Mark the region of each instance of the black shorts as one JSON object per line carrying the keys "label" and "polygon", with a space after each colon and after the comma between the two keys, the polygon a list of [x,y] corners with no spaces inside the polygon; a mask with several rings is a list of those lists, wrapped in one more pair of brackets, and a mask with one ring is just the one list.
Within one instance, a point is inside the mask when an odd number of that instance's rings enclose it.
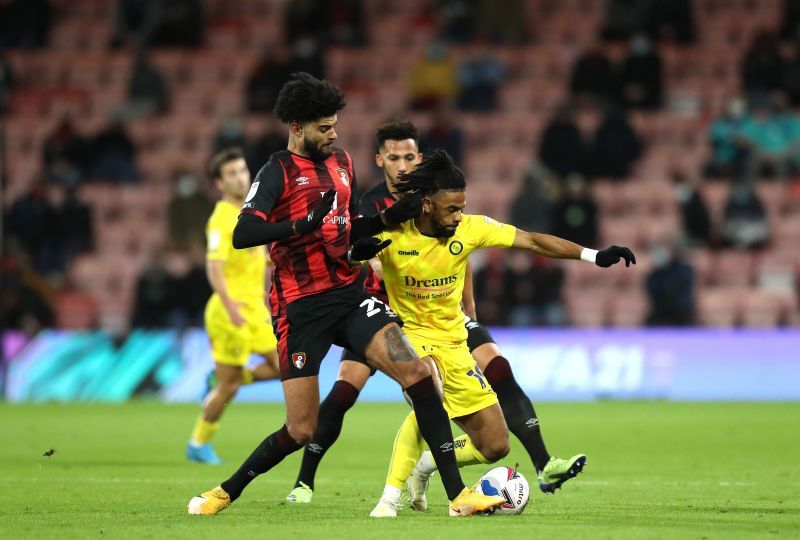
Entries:
{"label": "black shorts", "polygon": [[[469,316],[465,316],[465,326],[468,332],[467,343],[470,352],[487,343],[495,343],[488,329],[476,320],[471,319]],[[362,363],[370,367],[372,376],[377,371],[369,365],[362,356],[347,349],[343,349],[340,361],[350,360]]]}
{"label": "black shorts", "polygon": [[272,318],[278,345],[281,380],[319,375],[320,363],[333,343],[362,355],[373,336],[389,323],[403,324],[398,317],[386,304],[364,292],[363,285],[358,281],[352,285],[301,298],[287,305],[279,317]]}

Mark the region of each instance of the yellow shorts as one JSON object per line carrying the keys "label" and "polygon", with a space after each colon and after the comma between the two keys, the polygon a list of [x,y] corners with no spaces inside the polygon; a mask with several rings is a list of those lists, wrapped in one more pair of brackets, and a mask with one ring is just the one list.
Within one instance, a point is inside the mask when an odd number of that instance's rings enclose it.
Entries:
{"label": "yellow shorts", "polygon": [[469,415],[499,402],[497,397],[490,385],[476,364],[469,351],[466,341],[459,345],[452,346],[432,343],[426,339],[407,334],[418,355],[423,358],[427,356],[432,357],[442,383],[444,397],[443,401],[444,407],[450,418],[456,418]]}
{"label": "yellow shorts", "polygon": [[231,322],[226,309],[217,295],[212,295],[205,309],[205,320],[206,330],[211,343],[212,357],[216,363],[242,367],[246,365],[249,357],[252,353],[263,354],[276,349],[277,343],[271,323],[269,311],[263,304],[257,306],[243,305],[242,314],[246,321],[242,326],[236,326]]}

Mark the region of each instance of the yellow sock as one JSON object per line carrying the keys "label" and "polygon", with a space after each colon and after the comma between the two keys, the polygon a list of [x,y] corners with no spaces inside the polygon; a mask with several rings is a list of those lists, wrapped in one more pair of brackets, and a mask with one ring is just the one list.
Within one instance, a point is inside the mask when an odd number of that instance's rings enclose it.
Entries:
{"label": "yellow sock", "polygon": [[471,440],[466,434],[454,438],[456,460],[459,468],[480,463],[485,464],[489,463],[487,459],[480,453]]}
{"label": "yellow sock", "polygon": [[254,376],[253,371],[245,367],[242,371],[242,385],[248,385],[253,383],[254,381]]}
{"label": "yellow sock", "polygon": [[216,432],[219,428],[219,422],[206,422],[201,414],[196,423],[191,438],[192,444],[199,446],[208,443],[213,437]]}
{"label": "yellow sock", "polygon": [[404,487],[406,480],[412,472],[423,451],[424,441],[420,432],[415,413],[411,411],[401,425],[394,441],[392,454],[386,484],[400,489]]}

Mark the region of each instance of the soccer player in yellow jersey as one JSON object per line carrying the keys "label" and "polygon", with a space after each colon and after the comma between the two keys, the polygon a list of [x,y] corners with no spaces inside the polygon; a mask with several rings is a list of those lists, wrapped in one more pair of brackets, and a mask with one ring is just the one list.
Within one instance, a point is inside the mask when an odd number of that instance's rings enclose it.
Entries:
{"label": "soccer player in yellow jersey", "polygon": [[[235,251],[232,246],[232,236],[242,205],[251,186],[250,175],[242,152],[238,149],[226,149],[213,156],[210,165],[210,173],[222,195],[207,224],[207,275],[214,292],[208,301],[205,312],[205,322],[211,345],[217,384],[204,399],[203,412],[197,421],[186,450],[187,459],[214,465],[221,462],[209,442],[219,427],[219,420],[225,407],[234,397],[240,386],[255,381],[277,379],[279,375],[276,342],[264,296],[267,258],[264,245]],[[266,360],[251,371],[245,367],[251,353],[262,355]]]}
{"label": "soccer player in yellow jersey", "polygon": [[[378,236],[374,243],[390,240],[391,244],[378,254],[383,270],[383,277],[392,308],[404,322],[403,331],[420,355],[435,367],[441,381],[444,406],[451,419],[467,434],[454,440],[458,466],[480,463],[493,463],[509,452],[507,422],[512,423],[516,419],[503,417],[523,413],[522,408],[507,404],[500,408],[497,396],[469,351],[461,303],[469,255],[477,249],[495,246],[527,249],[544,256],[563,259],[582,259],[606,268],[624,259],[627,266],[636,260],[629,248],[613,246],[599,252],[551,235],[522,231],[484,216],[465,214],[466,198],[464,174],[444,151],[436,150],[411,172],[401,175],[397,187],[402,192],[418,192],[424,194],[422,215]],[[409,460],[398,453],[422,455],[407,485],[411,500],[424,498],[425,478],[433,473],[435,466],[423,450],[421,437],[405,437],[404,445],[395,444],[392,462]],[[586,457],[580,454],[568,460],[553,458],[539,475],[540,489],[551,492],[581,471]],[[400,502],[396,487],[388,485],[371,516],[393,517]],[[512,382],[519,400],[530,402],[514,381],[507,360],[487,367],[502,373],[493,373],[491,378],[506,388]],[[412,411],[398,434],[399,440],[408,424],[414,425]],[[392,493],[396,500],[387,500],[387,493]]]}

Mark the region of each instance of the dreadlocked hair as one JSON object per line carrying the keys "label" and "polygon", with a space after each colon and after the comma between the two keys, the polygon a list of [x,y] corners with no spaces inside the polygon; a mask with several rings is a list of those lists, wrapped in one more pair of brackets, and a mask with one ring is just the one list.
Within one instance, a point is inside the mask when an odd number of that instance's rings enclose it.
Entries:
{"label": "dreadlocked hair", "polygon": [[274,109],[275,116],[285,123],[297,122],[305,123],[332,116],[344,108],[346,104],[343,92],[328,80],[320,80],[305,72],[297,72],[292,74],[289,81],[284,84],[279,93]]}
{"label": "dreadlocked hair", "polygon": [[417,192],[427,196],[442,190],[460,191],[466,188],[465,176],[463,172],[454,162],[449,154],[444,149],[434,149],[432,153],[421,161],[412,172],[401,173],[394,187],[401,192]]}

